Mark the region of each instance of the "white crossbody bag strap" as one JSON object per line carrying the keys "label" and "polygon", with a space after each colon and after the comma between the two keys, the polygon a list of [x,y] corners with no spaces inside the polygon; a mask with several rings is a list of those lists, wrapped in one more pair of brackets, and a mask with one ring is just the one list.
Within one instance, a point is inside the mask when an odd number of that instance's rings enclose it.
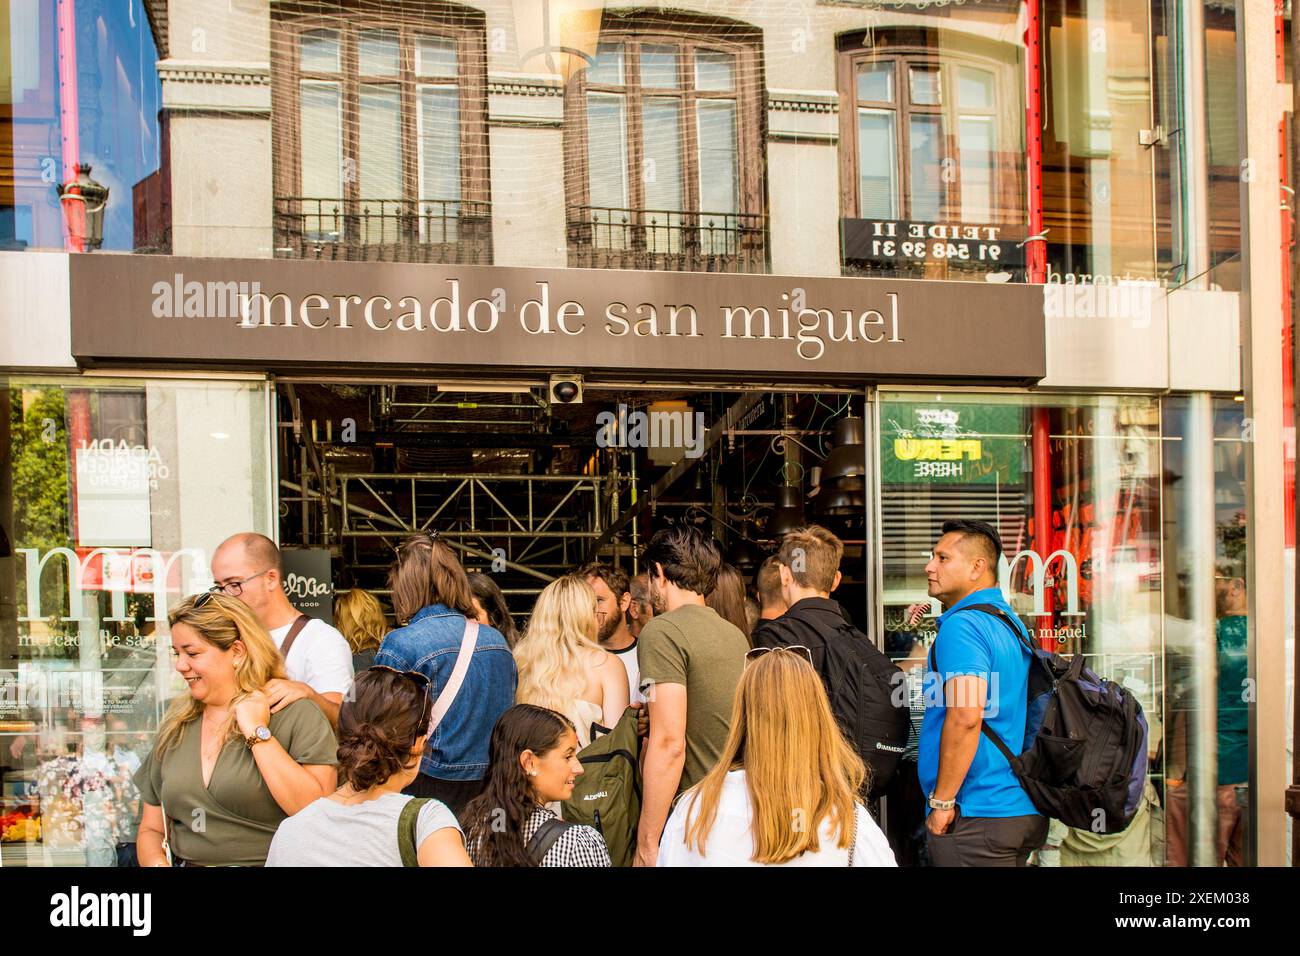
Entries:
{"label": "white crossbody bag strap", "polygon": [[435,730],[451,707],[465,679],[477,641],[480,624],[467,618],[465,630],[452,672],[447,684],[436,700],[432,710],[429,727],[430,735]]}

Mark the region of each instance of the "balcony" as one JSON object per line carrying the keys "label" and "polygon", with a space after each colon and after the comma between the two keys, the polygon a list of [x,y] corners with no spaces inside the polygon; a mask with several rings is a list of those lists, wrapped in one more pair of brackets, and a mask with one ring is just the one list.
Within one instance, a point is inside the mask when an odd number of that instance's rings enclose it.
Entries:
{"label": "balcony", "polygon": [[274,233],[275,257],[340,261],[371,261],[461,264],[491,264],[492,258],[490,203],[479,201],[455,200],[396,200],[374,199],[355,200],[297,197],[274,197]]}
{"label": "balcony", "polygon": [[767,218],[761,214],[666,211],[571,205],[568,211],[568,262],[571,267],[726,273],[765,273],[767,269],[765,239]]}

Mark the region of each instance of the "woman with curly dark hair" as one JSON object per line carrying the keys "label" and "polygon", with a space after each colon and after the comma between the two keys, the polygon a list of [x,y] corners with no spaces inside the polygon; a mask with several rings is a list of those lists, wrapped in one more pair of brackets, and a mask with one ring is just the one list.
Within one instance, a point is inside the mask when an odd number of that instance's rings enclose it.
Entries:
{"label": "woman with curly dark hair", "polygon": [[591,827],[563,822],[546,804],[570,798],[576,776],[584,771],[576,757],[578,740],[573,723],[558,712],[530,704],[519,704],[508,709],[493,727],[485,791],[469,802],[461,816],[465,830],[467,847],[476,867],[609,867],[609,853],[601,834]]}
{"label": "woman with curly dark hair", "polygon": [[339,711],[338,773],[342,784],[333,794],[318,799],[282,823],[271,844],[267,866],[471,866],[454,814],[438,800],[413,798],[402,793],[418,773],[432,710],[428,679],[418,672],[400,672],[377,665],[358,674]]}

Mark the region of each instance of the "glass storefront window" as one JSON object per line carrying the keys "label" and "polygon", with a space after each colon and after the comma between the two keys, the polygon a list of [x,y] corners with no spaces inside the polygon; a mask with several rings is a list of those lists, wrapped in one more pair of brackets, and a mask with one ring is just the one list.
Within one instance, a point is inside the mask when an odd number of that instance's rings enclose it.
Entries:
{"label": "glass storefront window", "polygon": [[1163,692],[1161,451],[1159,402],[1149,397],[902,393],[880,393],[880,525],[885,649],[908,670],[922,667],[940,609],[935,603],[918,628],[906,625],[908,605],[930,602],[923,569],[944,520],[957,517],[987,520],[999,530],[1005,549],[998,580],[1009,601],[1040,645],[1063,654],[1083,654],[1096,673],[1129,687],[1142,705],[1150,727],[1151,782],[1139,816],[1124,834],[1109,838],[1055,826],[1048,842],[1062,865],[1159,865],[1163,832],[1155,783],[1161,779]]}
{"label": "glass storefront window", "polygon": [[1023,282],[1025,227],[1029,212],[1024,190],[1027,157],[1024,148],[1024,45],[1011,28],[1015,14],[1008,8],[987,8],[968,18],[944,18],[942,25],[933,13],[917,11],[862,33],[841,34],[837,39],[842,110],[849,122],[841,121],[841,246],[844,274]]}
{"label": "glass storefront window", "polygon": [[132,858],[140,803],[130,777],[152,745],[153,734],[175,687],[166,617],[169,604],[211,584],[208,555],[225,536],[240,530],[271,531],[268,399],[264,384],[238,381],[85,380],[14,379],[5,383],[0,445],[4,458],[0,482],[0,596],[0,812],[2,865],[118,865]]}
{"label": "glass storefront window", "polygon": [[[1203,864],[1238,866],[1254,862],[1248,827],[1251,805],[1249,785],[1249,724],[1256,693],[1249,672],[1248,620],[1249,594],[1246,567],[1246,460],[1251,433],[1240,402],[1223,398],[1213,402],[1213,474],[1198,483],[1184,446],[1199,425],[1188,400],[1177,396],[1165,399],[1167,513],[1183,515],[1198,497],[1212,498],[1214,541],[1214,622],[1197,622],[1190,584],[1198,569],[1189,563],[1195,544],[1177,537],[1166,572],[1176,583],[1165,595],[1168,708],[1166,795],[1168,863],[1179,866]],[[1203,813],[1195,820],[1198,805]]]}

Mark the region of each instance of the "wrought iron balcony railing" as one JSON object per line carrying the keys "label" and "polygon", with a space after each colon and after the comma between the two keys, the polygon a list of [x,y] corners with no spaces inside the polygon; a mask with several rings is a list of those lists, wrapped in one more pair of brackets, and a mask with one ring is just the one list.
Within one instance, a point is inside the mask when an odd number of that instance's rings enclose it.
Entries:
{"label": "wrought iron balcony railing", "polygon": [[766,273],[766,216],[758,214],[670,211],[570,205],[568,212],[568,262],[573,267],[733,273]]}
{"label": "wrought iron balcony railing", "polygon": [[480,201],[423,199],[411,200],[274,197],[274,236],[276,257],[336,260],[490,264],[492,259],[490,203]]}

